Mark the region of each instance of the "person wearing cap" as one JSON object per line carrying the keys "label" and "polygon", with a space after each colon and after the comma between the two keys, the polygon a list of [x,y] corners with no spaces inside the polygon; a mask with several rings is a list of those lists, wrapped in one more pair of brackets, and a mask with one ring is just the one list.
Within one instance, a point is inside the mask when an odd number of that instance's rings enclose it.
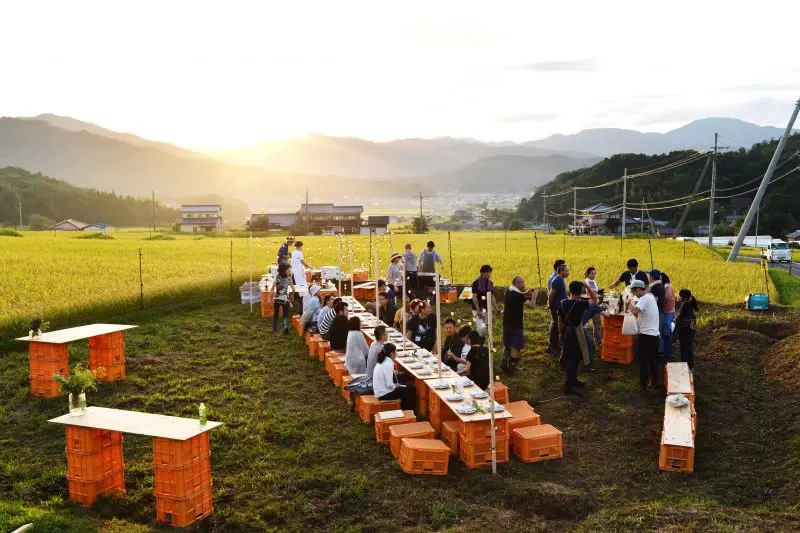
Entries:
{"label": "person wearing cap", "polygon": [[648,283],[648,278],[646,273],[638,269],[638,259],[632,258],[627,261],[627,270],[622,273],[617,281],[610,286],[610,290],[614,290],[620,283],[625,283],[626,287],[631,285],[633,280],[641,280],[646,286]]}
{"label": "person wearing cap", "polygon": [[402,294],[401,292],[403,285],[403,273],[402,256],[398,253],[394,252],[391,257],[387,272],[386,281],[393,291],[396,298],[398,297],[402,298]]}
{"label": "person wearing cap", "polygon": [[313,282],[308,289],[309,298],[307,300],[304,304],[303,312],[301,316],[301,320],[306,327],[309,327],[321,308],[321,300],[319,296],[320,286]]}
{"label": "person wearing cap", "polygon": [[277,263],[279,267],[282,264],[289,264],[290,260],[290,247],[294,245],[295,239],[292,237],[287,237],[285,242],[280,246],[277,257]]}
{"label": "person wearing cap", "polygon": [[638,298],[636,304],[629,300],[628,309],[636,318],[639,332],[637,337],[638,347],[638,357],[640,368],[640,389],[644,391],[648,385],[648,377],[652,389],[656,389],[658,382],[658,353],[660,336],[658,307],[654,296],[647,291],[645,283],[636,278],[630,285],[631,292]]}

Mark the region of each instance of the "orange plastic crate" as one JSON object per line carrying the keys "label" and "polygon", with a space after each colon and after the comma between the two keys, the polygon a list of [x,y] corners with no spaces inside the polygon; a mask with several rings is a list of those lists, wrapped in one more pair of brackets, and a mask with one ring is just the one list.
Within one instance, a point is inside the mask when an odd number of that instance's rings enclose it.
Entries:
{"label": "orange plastic crate", "polygon": [[694,466],[695,448],[670,445],[666,445],[662,442],[660,447],[659,466],[661,470],[681,472],[693,472]]}
{"label": "orange plastic crate", "polygon": [[601,352],[601,359],[604,361],[622,364],[629,364],[633,362],[634,358],[634,349],[633,345],[629,346],[624,346],[604,339]]}
{"label": "orange plastic crate", "polygon": [[396,425],[408,424],[416,422],[416,417],[413,410],[405,410],[403,417],[384,420],[381,420],[377,413],[375,416],[375,435],[378,443],[389,444],[390,440],[390,428]]}
{"label": "orange plastic crate", "polygon": [[52,373],[50,378],[32,378],[30,381],[30,391],[32,395],[48,398],[54,398],[60,396],[60,386],[52,378]]}
{"label": "orange plastic crate", "polygon": [[458,455],[459,451],[459,422],[451,420],[449,421],[445,421],[441,423],[441,438],[443,442],[449,446],[451,455]]}
{"label": "orange plastic crate", "polygon": [[274,312],[273,300],[272,293],[266,291],[262,291],[260,295],[260,299],[261,311],[262,317],[272,317]]}
{"label": "orange plastic crate", "polygon": [[368,269],[354,269],[352,275],[354,282],[362,282],[367,281],[368,277],[369,277],[369,273]]}
{"label": "orange plastic crate", "polygon": [[426,385],[425,380],[419,379],[414,381],[417,398],[416,409],[420,416],[424,417],[428,417],[428,403],[429,387]]}
{"label": "orange plastic crate", "polygon": [[341,385],[341,390],[342,396],[349,404],[350,398],[350,392],[345,388],[348,383],[352,380],[352,376],[348,375],[344,375],[346,376],[342,376]]}
{"label": "orange plastic crate", "polygon": [[394,400],[380,401],[373,395],[358,395],[356,399],[356,409],[362,421],[368,424],[373,422],[375,414],[381,411],[394,410],[400,409],[401,405],[401,400]]}
{"label": "orange plastic crate", "polygon": [[66,452],[80,452],[89,453],[102,450],[107,447],[121,447],[123,440],[122,434],[116,431],[112,431],[81,427],[80,426],[66,425]]}
{"label": "orange plastic crate", "polygon": [[537,426],[541,424],[540,416],[534,412],[532,408],[527,401],[519,401],[515,402],[511,402],[505,405],[506,409],[513,417],[506,420],[506,426],[507,434],[511,435],[515,429],[532,426]]}
{"label": "orange plastic crate", "polygon": [[444,475],[448,472],[450,449],[442,440],[410,438],[402,438],[398,459],[400,465],[403,471],[409,474],[421,474]]}
{"label": "orange plastic crate", "polygon": [[[492,462],[491,444],[491,439],[486,439],[475,441],[467,441],[461,440],[460,445],[460,457],[467,467],[471,468],[475,468],[483,466]],[[509,436],[496,436],[496,461],[499,463],[504,463],[509,461]]]}
{"label": "orange plastic crate", "polygon": [[105,349],[116,348],[120,348],[124,347],[124,332],[120,331],[95,336],[88,338],[89,348]]}
{"label": "orange plastic crate", "polygon": [[195,460],[202,458],[207,458],[210,454],[209,437],[207,431],[194,437],[184,440],[175,440],[155,437],[153,440],[153,448],[154,466],[161,466],[182,467],[191,463]]}
{"label": "orange plastic crate", "polygon": [[330,342],[323,340],[318,344],[317,352],[316,356],[321,360],[324,360],[325,355],[330,351]]}
{"label": "orange plastic crate", "polygon": [[67,476],[70,496],[70,500],[85,507],[89,507],[96,501],[97,497],[103,494],[120,493],[125,493],[124,480],[124,471],[120,469],[115,471],[107,473],[105,477],[97,481],[85,481]]}
{"label": "orange plastic crate", "polygon": [[304,338],[306,345],[310,347],[312,336],[313,338],[314,333],[308,331],[304,333]]}
{"label": "orange plastic crate", "polygon": [[341,387],[341,379],[343,375],[348,375],[347,367],[342,363],[338,363],[333,365],[333,373],[332,378],[334,383],[337,387]]}
{"label": "orange plastic crate", "polygon": [[156,521],[162,523],[176,527],[184,527],[193,523],[210,515],[213,511],[211,487],[209,486],[197,490],[182,498],[172,498],[164,496],[158,496],[156,499]]}
{"label": "orange plastic crate", "polygon": [[515,429],[512,435],[513,454],[522,461],[528,463],[561,458],[563,457],[563,451],[562,432],[558,430],[551,425],[547,424],[543,425],[533,426]]}
{"label": "orange plastic crate", "polygon": [[323,341],[322,337],[318,334],[313,334],[310,340],[309,347],[309,352],[310,356],[318,355],[318,349],[319,343]]}
{"label": "orange plastic crate", "polygon": [[37,365],[58,364],[66,367],[68,359],[68,348],[67,344],[59,344],[36,342],[29,342],[29,357],[31,366]]}
{"label": "orange plastic crate", "polygon": [[498,381],[494,381],[494,388],[495,402],[503,405],[509,403],[509,398],[508,387]]}
{"label": "orange plastic crate", "polygon": [[391,426],[389,429],[390,437],[389,441],[391,453],[395,458],[399,457],[402,438],[420,438],[435,439],[435,431],[429,422],[423,421]]}
{"label": "orange plastic crate", "polygon": [[118,444],[105,446],[98,450],[91,452],[67,451],[67,475],[72,479],[80,481],[100,481],[112,472],[124,469],[122,450],[122,446]]}
{"label": "orange plastic crate", "polygon": [[[459,422],[458,425],[462,441],[479,441],[491,438],[491,420],[479,420],[481,421],[463,422]],[[507,436],[507,419],[495,419],[495,435]]]}
{"label": "orange plastic crate", "polygon": [[202,488],[208,487],[212,485],[210,457],[197,459],[182,467],[155,466],[155,497],[162,497],[181,498]]}

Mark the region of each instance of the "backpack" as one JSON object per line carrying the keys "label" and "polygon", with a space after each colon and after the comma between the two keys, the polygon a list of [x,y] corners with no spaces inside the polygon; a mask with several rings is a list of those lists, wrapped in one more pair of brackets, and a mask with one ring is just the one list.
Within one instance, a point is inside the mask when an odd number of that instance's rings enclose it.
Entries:
{"label": "backpack", "polygon": [[372,378],[367,376],[361,376],[350,381],[344,388],[350,392],[351,411],[353,411],[355,407],[355,395],[369,395],[373,394]]}

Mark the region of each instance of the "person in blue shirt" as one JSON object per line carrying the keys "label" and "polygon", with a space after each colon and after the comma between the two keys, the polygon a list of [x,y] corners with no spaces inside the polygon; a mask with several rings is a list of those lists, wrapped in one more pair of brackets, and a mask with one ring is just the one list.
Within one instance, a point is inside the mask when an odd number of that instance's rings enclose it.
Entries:
{"label": "person in blue shirt", "polygon": [[281,264],[288,264],[290,260],[290,255],[289,248],[293,245],[295,241],[293,237],[287,237],[286,241],[280,246],[277,257],[277,263],[280,267]]}
{"label": "person in blue shirt", "polygon": [[562,265],[566,263],[566,261],[562,259],[557,259],[553,265],[553,272],[548,279],[547,284],[547,293],[549,294],[551,287],[552,282],[558,275],[558,268]]}
{"label": "person in blue shirt", "polygon": [[548,295],[548,306],[550,310],[552,320],[550,326],[549,333],[548,352],[552,355],[561,356],[561,345],[558,327],[558,314],[560,302],[568,298],[566,280],[569,276],[570,268],[565,262],[557,267],[556,271],[557,275],[549,284],[550,288]]}
{"label": "person in blue shirt", "polygon": [[581,297],[589,302],[589,306],[584,310],[581,321],[585,336],[588,353],[588,362],[585,361],[584,371],[588,372],[594,372],[593,363],[597,349],[597,345],[593,328],[587,328],[590,321],[605,311],[604,307],[598,304],[597,295],[592,286],[584,281],[584,290],[586,291]]}

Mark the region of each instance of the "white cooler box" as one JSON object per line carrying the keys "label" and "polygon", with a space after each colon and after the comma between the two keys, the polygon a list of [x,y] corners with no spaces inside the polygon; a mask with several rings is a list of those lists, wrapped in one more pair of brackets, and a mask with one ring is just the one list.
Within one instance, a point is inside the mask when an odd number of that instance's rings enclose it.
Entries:
{"label": "white cooler box", "polygon": [[245,282],[240,288],[241,304],[260,303],[261,291],[259,286],[259,282]]}

